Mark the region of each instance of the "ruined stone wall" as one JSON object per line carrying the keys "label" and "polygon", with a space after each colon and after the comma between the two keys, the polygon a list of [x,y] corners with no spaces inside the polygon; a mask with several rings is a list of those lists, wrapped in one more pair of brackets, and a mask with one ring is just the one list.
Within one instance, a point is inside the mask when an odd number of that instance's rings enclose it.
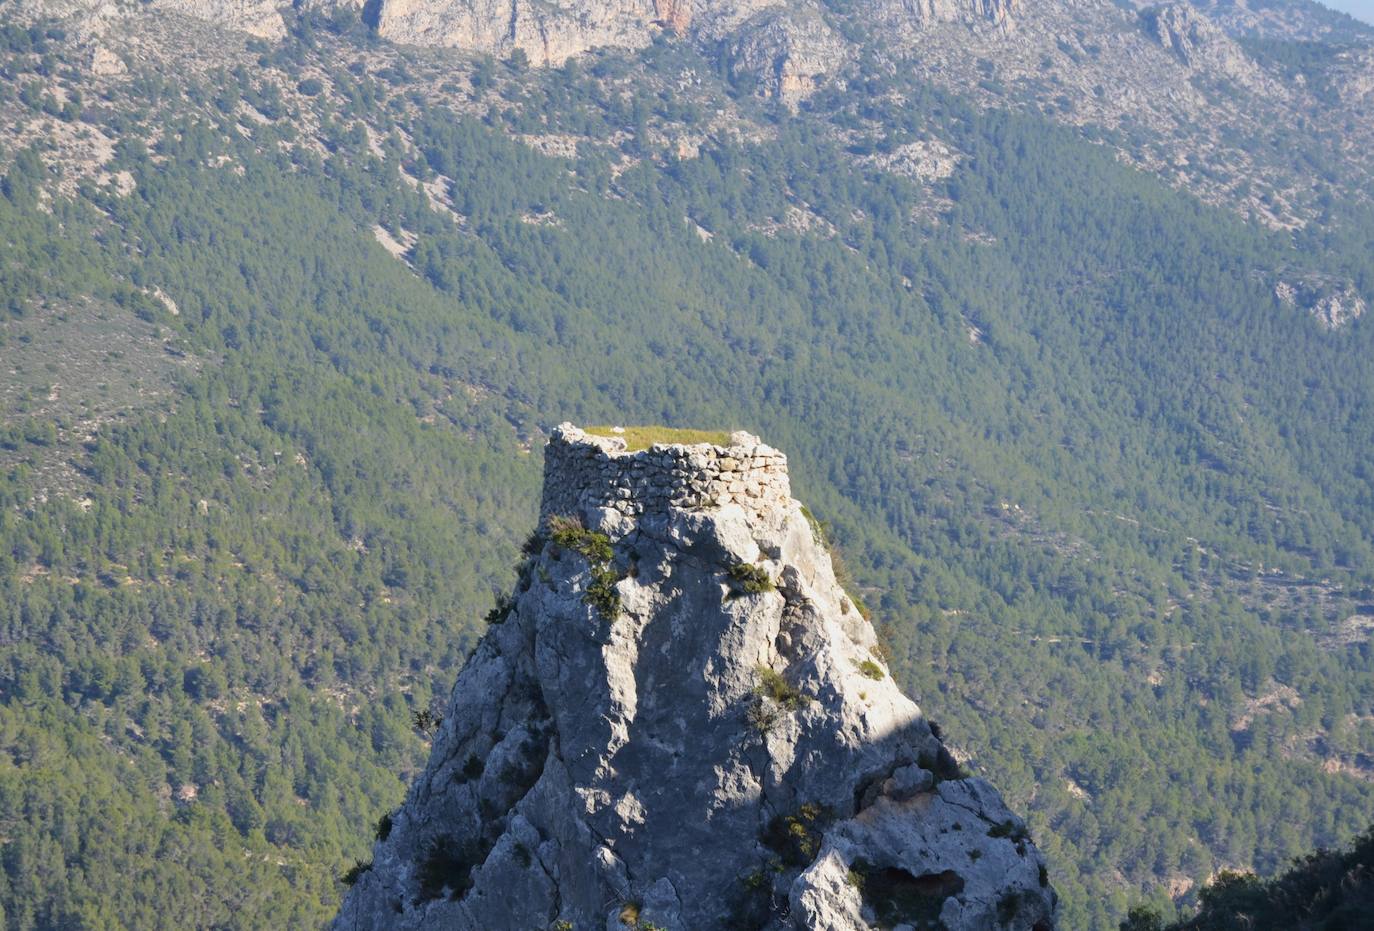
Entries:
{"label": "ruined stone wall", "polygon": [[734,503],[755,514],[787,503],[791,496],[786,457],[748,433],[733,433],[729,446],[702,445],[658,445],[636,452],[626,451],[624,439],[591,435],[566,422],[554,430],[545,448],[544,488],[540,514],[541,524],[554,515],[586,517],[593,509],[612,508],[630,516],[666,511],[670,508],[699,509]]}

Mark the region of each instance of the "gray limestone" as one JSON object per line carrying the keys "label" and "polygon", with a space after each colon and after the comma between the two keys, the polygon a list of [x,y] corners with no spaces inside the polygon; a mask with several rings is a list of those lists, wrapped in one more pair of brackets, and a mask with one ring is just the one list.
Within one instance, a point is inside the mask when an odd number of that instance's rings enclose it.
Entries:
{"label": "gray limestone", "polygon": [[[1056,897],[1047,883],[1043,859],[991,785],[961,773],[920,712],[885,672],[874,631],[836,580],[824,544],[789,490],[785,457],[744,433],[728,446],[659,446],[639,453],[563,424],[548,441],[540,544],[525,567],[507,618],[493,625],[459,676],[429,762],[337,917],[334,928],[561,929],[695,929],[866,929],[938,918],[948,929],[1053,927]],[[554,517],[577,519],[612,542],[620,610],[608,618],[584,598],[594,572],[586,557],[549,539]],[[728,573],[742,564],[764,571],[774,588],[749,594]]]}

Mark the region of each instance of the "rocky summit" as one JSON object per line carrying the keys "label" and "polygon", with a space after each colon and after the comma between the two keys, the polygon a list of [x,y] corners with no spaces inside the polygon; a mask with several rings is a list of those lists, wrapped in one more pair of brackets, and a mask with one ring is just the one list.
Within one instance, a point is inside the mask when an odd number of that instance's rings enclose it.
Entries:
{"label": "rocky summit", "polygon": [[492,610],[488,632],[462,670],[434,740],[431,759],[400,809],[381,823],[371,865],[361,865],[334,928],[587,929],[679,929],[1052,928],[1057,902],[1041,855],[992,785],[963,772],[937,730],[893,681],[864,608],[838,581],[820,529],[790,493],[786,457],[747,433],[733,433],[726,445],[656,445],[634,452],[618,436],[594,436],[565,423],[548,440],[540,526],[529,542],[516,591]]}

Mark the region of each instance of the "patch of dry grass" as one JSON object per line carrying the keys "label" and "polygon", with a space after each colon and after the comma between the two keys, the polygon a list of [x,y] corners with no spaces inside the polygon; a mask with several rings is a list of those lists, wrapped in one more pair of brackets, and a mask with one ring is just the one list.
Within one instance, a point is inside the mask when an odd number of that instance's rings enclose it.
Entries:
{"label": "patch of dry grass", "polygon": [[710,444],[721,446],[729,445],[730,432],[675,428],[651,425],[616,428],[609,426],[592,426],[583,428],[584,432],[594,435],[608,437],[620,437],[625,440],[629,451],[645,450],[656,444],[679,444],[683,445]]}

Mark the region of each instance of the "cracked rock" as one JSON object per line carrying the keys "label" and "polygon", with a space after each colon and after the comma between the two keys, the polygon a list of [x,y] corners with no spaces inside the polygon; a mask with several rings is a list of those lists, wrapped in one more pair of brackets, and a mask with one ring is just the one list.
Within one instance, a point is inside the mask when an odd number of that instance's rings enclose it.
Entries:
{"label": "cracked rock", "polygon": [[[493,625],[459,676],[430,759],[344,904],[335,929],[611,929],[634,923],[675,931],[710,929],[861,929],[941,922],[948,929],[1051,929],[1057,904],[1040,854],[991,785],[963,775],[921,713],[875,659],[876,635],[837,581],[823,542],[788,490],[785,458],[746,434],[732,437],[730,446],[658,446],[637,453],[564,424],[549,441],[539,539],[505,619]],[[712,485],[722,472],[749,471],[761,494],[724,506],[682,492],[694,484]],[[638,484],[628,503],[616,493],[632,475]]]}

